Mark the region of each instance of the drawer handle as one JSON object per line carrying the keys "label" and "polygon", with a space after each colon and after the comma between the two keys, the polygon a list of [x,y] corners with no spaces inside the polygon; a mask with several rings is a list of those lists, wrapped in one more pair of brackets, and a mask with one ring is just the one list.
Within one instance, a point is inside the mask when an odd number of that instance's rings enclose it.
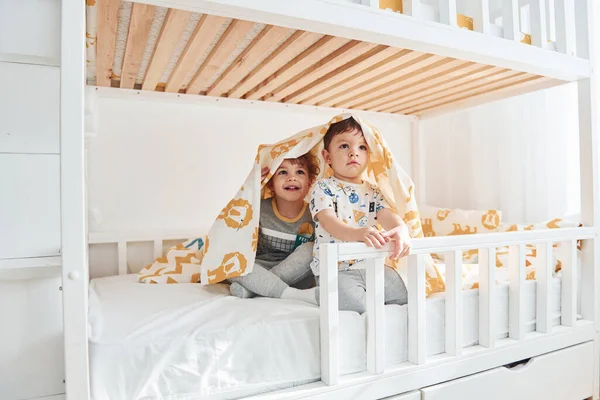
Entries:
{"label": "drawer handle", "polygon": [[505,365],[503,367],[508,370],[514,372],[518,372],[523,370],[527,368],[533,364],[535,360],[535,358],[528,358],[530,359],[525,359],[517,362]]}

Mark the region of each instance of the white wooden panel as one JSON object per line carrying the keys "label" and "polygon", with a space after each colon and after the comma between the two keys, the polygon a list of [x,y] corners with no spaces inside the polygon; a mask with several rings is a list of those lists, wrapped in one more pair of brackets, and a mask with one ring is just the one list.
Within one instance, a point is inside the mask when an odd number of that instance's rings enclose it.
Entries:
{"label": "white wooden panel", "polygon": [[64,374],[62,323],[62,303],[61,280],[60,276],[52,279],[44,279],[0,282],[0,321],[0,398],[5,399],[26,399],[64,393],[65,387],[63,382]]}
{"label": "white wooden panel", "polygon": [[515,367],[511,369],[503,367],[422,389],[422,400],[447,400],[451,399],[472,400],[484,399],[489,400],[522,400],[541,399],[564,400],[584,399],[592,395],[593,389],[593,342],[586,343],[530,359],[527,363]]}
{"label": "white wooden panel", "polygon": [[563,261],[562,276],[561,299],[561,324],[567,326],[575,326],[577,318],[577,290],[576,286],[577,282],[577,241],[571,241],[562,244],[568,249],[564,253],[568,255]]}
{"label": "white wooden panel", "polygon": [[0,154],[0,258],[37,257],[59,255],[61,244],[60,221],[59,155],[38,155]]}
{"label": "white wooden panel", "polygon": [[519,0],[502,0],[503,12],[503,22],[504,38],[511,40],[518,41],[520,40],[520,28],[519,5]]}
{"label": "white wooden panel", "polygon": [[339,323],[338,296],[337,257],[337,246],[325,244],[321,246],[319,251],[320,267],[320,328],[321,352],[321,379],[325,384],[332,385],[336,384],[339,380]]}
{"label": "white wooden panel", "polygon": [[369,260],[366,273],[367,299],[367,370],[372,373],[379,374],[384,371],[385,363],[385,339],[384,278],[384,258],[374,258]]}
{"label": "white wooden panel", "polygon": [[420,5],[421,7],[421,1],[419,0],[403,0],[403,12],[404,14],[418,18],[420,18],[421,14]]}
{"label": "white wooden panel", "polygon": [[445,254],[446,272],[446,299],[445,303],[446,329],[446,353],[453,355],[457,355],[461,354],[463,345],[463,318],[462,285],[462,251],[453,251]]}
{"label": "white wooden panel", "polygon": [[[195,235],[207,233],[220,211],[242,185],[247,177],[259,144],[274,143],[303,130],[325,123],[342,111],[333,109],[316,109],[312,107],[283,107],[279,104],[237,102],[209,101],[197,95],[198,103],[164,93],[148,96],[123,93],[121,89],[108,89],[97,99],[98,113],[98,134],[90,143],[88,149],[88,173],[89,228],[91,232],[160,231],[195,232]],[[378,128],[381,132],[401,167],[411,174],[410,119],[400,119],[391,115],[358,112],[359,116]],[[224,164],[225,159],[228,167],[219,168],[218,173],[207,173]],[[200,176],[196,184],[189,184],[191,178]],[[99,263],[90,268],[107,268]],[[161,195],[155,195],[158,187]]]}
{"label": "white wooden panel", "polygon": [[487,249],[480,249],[478,253],[479,263],[479,344],[486,347],[494,347],[495,343],[494,308],[493,299],[495,299],[495,291],[496,287],[495,283],[496,251],[495,247]]}
{"label": "white wooden panel", "polygon": [[536,257],[535,261],[536,271],[536,297],[536,330],[540,332],[547,333],[552,332],[552,323],[550,311],[550,305],[553,271],[552,243],[541,243],[536,245]]}
{"label": "white wooden panel", "polygon": [[118,245],[118,271],[119,275],[124,275],[128,273],[127,262],[127,243],[125,242],[119,242]]}
{"label": "white wooden panel", "polygon": [[525,300],[525,292],[524,288],[526,275],[525,266],[525,245],[509,246],[509,264],[508,268],[509,280],[509,336],[514,339],[523,339],[525,335],[525,310],[524,306]]}
{"label": "white wooden panel", "polygon": [[[86,400],[90,398],[90,387],[88,345],[88,284],[89,280],[86,208],[86,167],[84,145],[84,123],[85,49],[80,38],[85,35],[85,3],[76,1],[63,1],[61,11],[61,102],[60,107],[61,129],[61,168],[60,172],[61,206],[61,231],[63,251],[63,298],[66,388],[69,399]],[[107,185],[107,191],[112,193],[112,185]]]}
{"label": "white wooden panel", "polygon": [[60,57],[60,10],[61,0],[0,0],[0,58],[2,54],[42,57],[39,62],[57,65]]}
{"label": "white wooden panel", "polygon": [[426,309],[425,299],[426,295],[425,286],[425,267],[423,254],[414,256],[409,256],[408,263],[408,283],[407,287],[408,293],[408,360],[415,364],[421,364],[425,363],[426,355]]}
{"label": "white wooden panel", "polygon": [[59,150],[59,88],[60,80],[58,67],[42,66],[0,62],[0,116],[0,153],[52,153],[57,154]]}
{"label": "white wooden panel", "polygon": [[576,30],[575,25],[575,11],[574,0],[554,0],[555,21],[557,51],[570,55],[575,55],[576,49],[576,41],[575,34]]}
{"label": "white wooden panel", "polygon": [[532,0],[530,4],[531,16],[531,27],[532,45],[543,48],[547,46],[548,36],[547,29],[546,6],[546,0]]}
{"label": "white wooden panel", "polygon": [[473,2],[474,13],[473,16],[474,20],[473,23],[473,27],[475,31],[483,33],[489,35],[491,30],[490,23],[490,9],[489,0],[477,0]]}
{"label": "white wooden panel", "polygon": [[456,0],[439,0],[439,7],[440,23],[446,24],[452,26],[457,27],[457,5]]}
{"label": "white wooden panel", "polygon": [[415,392],[405,393],[400,395],[396,395],[388,397],[380,400],[421,400],[421,392],[419,391],[413,391]]}

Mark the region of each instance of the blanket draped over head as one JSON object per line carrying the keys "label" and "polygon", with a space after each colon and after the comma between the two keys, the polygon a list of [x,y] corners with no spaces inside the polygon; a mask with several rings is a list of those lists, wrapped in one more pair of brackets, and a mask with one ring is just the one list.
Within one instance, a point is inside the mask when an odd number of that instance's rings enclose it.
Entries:
{"label": "blanket draped over head", "polygon": [[[363,179],[377,186],[389,204],[402,218],[407,225],[411,238],[423,237],[420,218],[414,194],[414,185],[411,179],[397,164],[379,130],[353,114],[343,114],[335,117],[325,124],[305,130],[273,145],[260,145],[254,164],[245,182],[236,195],[222,210],[205,237],[191,239],[170,249],[165,256],[157,259],[139,273],[141,282],[154,283],[200,282],[204,284],[219,283],[229,278],[245,275],[252,272],[258,243],[259,221],[261,199],[265,196],[266,184],[284,159],[300,157],[310,151],[319,161],[320,172],[317,179],[332,176],[332,171],[322,158],[323,138],[330,125],[351,117],[360,124],[370,152],[370,159]],[[428,294],[444,290],[444,280],[428,255],[426,261],[426,289]],[[387,264],[395,268],[407,283],[407,263],[405,258],[397,262],[387,260]],[[261,183],[261,171],[262,167],[269,167],[269,173]]]}

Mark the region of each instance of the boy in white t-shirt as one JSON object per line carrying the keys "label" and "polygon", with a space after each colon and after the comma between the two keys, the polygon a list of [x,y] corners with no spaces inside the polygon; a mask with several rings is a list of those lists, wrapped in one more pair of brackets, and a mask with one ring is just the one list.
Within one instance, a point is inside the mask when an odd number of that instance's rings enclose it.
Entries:
{"label": "boy in white t-shirt", "polygon": [[[408,230],[401,218],[392,210],[376,186],[363,181],[361,177],[367,166],[369,159],[369,150],[360,126],[352,117],[345,120],[332,124],[325,135],[323,157],[333,170],[334,176],[317,181],[313,188],[310,205],[310,209],[315,223],[315,242],[311,267],[315,276],[319,277],[319,248],[322,243],[363,242],[370,246],[380,248],[390,241],[394,241],[393,259],[409,255],[410,249]],[[339,309],[363,313],[366,308],[366,274],[362,259],[352,263],[346,262],[340,263],[338,275]],[[399,274],[392,268],[385,266],[385,304],[404,304],[408,301],[406,287]],[[386,230],[380,232],[377,228],[377,223]]]}

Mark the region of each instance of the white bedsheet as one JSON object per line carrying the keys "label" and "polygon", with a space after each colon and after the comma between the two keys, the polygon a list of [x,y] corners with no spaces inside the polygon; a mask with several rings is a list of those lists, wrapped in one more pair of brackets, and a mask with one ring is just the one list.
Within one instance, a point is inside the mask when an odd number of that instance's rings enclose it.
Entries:
{"label": "white bedsheet", "polygon": [[[95,279],[90,284],[89,314],[90,324],[90,374],[93,399],[188,398],[236,398],[314,381],[320,379],[319,330],[319,308],[299,301],[261,298],[243,300],[230,296],[226,285],[203,286],[196,284],[148,285],[136,283],[136,274]],[[366,348],[365,317],[352,312],[340,312],[341,347],[340,352],[342,374],[366,370]],[[407,306],[387,305],[386,310],[386,360],[388,364],[407,361]],[[431,296],[427,301],[427,350],[429,355],[444,353],[444,294]],[[464,342],[466,346],[476,344],[478,335],[478,290],[464,291]],[[497,292],[495,317],[498,337],[506,337],[508,330],[508,284],[501,284]],[[526,317],[529,331],[535,329],[535,281],[526,281]],[[554,278],[551,307],[554,325],[559,324],[560,302],[560,279]]]}

